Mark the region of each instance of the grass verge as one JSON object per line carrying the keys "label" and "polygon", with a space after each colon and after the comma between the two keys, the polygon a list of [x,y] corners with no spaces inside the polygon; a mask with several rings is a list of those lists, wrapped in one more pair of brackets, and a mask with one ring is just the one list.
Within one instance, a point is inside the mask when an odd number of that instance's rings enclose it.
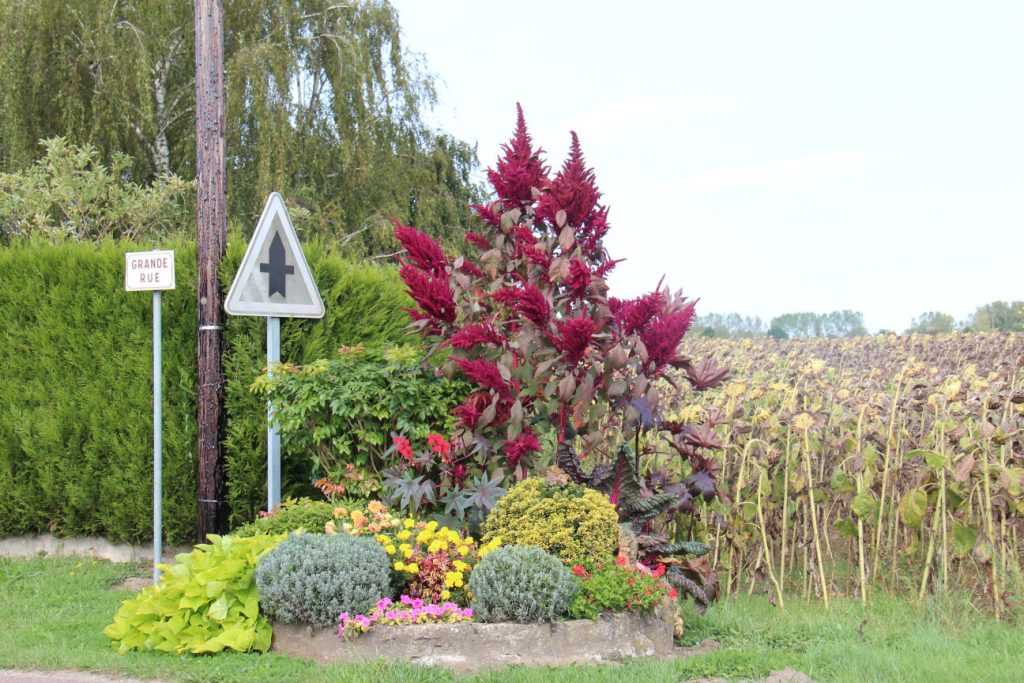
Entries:
{"label": "grass verge", "polygon": [[[782,612],[760,598],[743,597],[717,604],[704,617],[687,612],[686,645],[708,638],[718,641],[722,647],[708,655],[666,662],[641,660],[617,665],[535,669],[514,668],[468,678],[482,683],[608,681],[676,682],[702,677],[719,677],[731,680],[754,679],[790,666],[819,681],[956,681],[975,680],[1017,682],[1024,680],[1024,627],[994,620],[971,607],[969,601],[952,597],[918,606],[899,598],[878,596],[866,611],[853,601],[837,600],[829,613],[819,604],[788,603]],[[134,565],[74,558],[18,560],[0,559],[0,668],[43,669],[73,669],[179,681],[274,681],[432,682],[456,680],[448,671],[399,663],[321,666],[283,656],[228,653],[212,656],[169,655],[162,653],[116,654],[101,632],[129,591],[111,590],[111,586],[142,571]]]}

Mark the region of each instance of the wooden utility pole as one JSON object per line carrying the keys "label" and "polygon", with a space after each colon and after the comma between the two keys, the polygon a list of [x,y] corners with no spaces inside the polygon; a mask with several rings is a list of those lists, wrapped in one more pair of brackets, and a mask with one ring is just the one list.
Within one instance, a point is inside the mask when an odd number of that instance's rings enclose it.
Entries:
{"label": "wooden utility pole", "polygon": [[224,415],[222,340],[224,314],[218,271],[225,252],[226,238],[224,69],[223,64],[223,0],[195,0],[196,118],[197,227],[198,366],[198,534],[201,542],[210,533],[227,532],[227,514],[222,446],[225,422]]}

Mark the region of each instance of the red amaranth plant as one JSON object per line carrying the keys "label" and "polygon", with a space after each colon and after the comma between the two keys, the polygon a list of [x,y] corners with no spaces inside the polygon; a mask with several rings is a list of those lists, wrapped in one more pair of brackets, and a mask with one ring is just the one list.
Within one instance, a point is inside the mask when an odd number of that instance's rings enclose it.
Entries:
{"label": "red amaranth plant", "polygon": [[[559,464],[574,480],[608,488],[613,500],[636,504],[635,498],[686,493],[686,486],[652,484],[648,473],[639,473],[639,452],[627,470],[610,434],[637,436],[640,429],[657,428],[661,393],[679,386],[664,374],[670,366],[688,369],[690,382],[700,390],[716,385],[726,376],[713,366],[692,366],[680,352],[680,342],[693,320],[694,303],[658,284],[654,292],[629,300],[609,298],[605,279],[615,265],[602,244],[610,225],[593,170],[587,166],[578,137],[573,132],[569,157],[553,178],[549,178],[539,149],[534,148],[520,108],[515,132],[488,176],[497,197],[491,203],[473,207],[481,223],[466,236],[467,253],[458,257],[445,256],[429,237],[399,223],[395,235],[406,252],[400,274],[416,304],[412,326],[433,344],[433,350],[448,347],[447,371],[463,373],[476,388],[454,412],[458,419],[451,446],[455,452],[471,454],[483,477],[498,470],[528,473],[544,443],[558,444]],[[604,470],[584,474],[576,450],[605,461]],[[647,506],[639,530],[652,519]],[[687,458],[690,469],[707,461]],[[619,507],[624,520],[635,514]]]}

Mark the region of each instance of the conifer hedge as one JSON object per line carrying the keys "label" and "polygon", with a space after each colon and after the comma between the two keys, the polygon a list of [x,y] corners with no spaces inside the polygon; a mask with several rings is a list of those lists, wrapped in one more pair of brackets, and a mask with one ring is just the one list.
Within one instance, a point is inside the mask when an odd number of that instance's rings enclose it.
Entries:
{"label": "conifer hedge", "polygon": [[[21,244],[0,251],[0,536],[49,531],[61,535],[98,534],[114,541],[140,542],[151,537],[152,425],[151,352],[151,297],[147,292],[124,292],[124,253],[153,247],[108,241],[103,243]],[[163,296],[164,502],[165,538],[171,544],[189,543],[196,536],[196,308],[194,243],[179,240],[159,247],[175,249],[177,288]],[[327,309],[321,321],[285,320],[282,325],[282,361],[302,363],[333,355],[339,345],[400,343],[407,317],[400,309],[410,304],[393,269],[347,262],[313,242],[304,248]],[[228,317],[225,332],[226,407],[228,424],[225,452],[232,525],[251,521],[265,504],[265,403],[248,389],[265,365],[265,321],[261,318]],[[283,453],[284,494],[302,491],[310,476],[307,456]],[[222,272],[225,292],[244,254],[245,242],[231,239]]]}

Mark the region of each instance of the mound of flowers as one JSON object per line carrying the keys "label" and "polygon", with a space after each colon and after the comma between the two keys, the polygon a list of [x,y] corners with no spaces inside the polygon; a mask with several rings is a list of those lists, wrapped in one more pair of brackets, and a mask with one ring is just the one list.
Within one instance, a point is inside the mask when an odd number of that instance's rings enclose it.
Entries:
{"label": "mound of flowers", "polygon": [[[686,593],[705,606],[717,595],[717,576],[705,558],[708,546],[690,534],[717,496],[721,443],[715,430],[726,418],[718,413],[697,424],[663,419],[663,408],[679,404],[684,379],[695,392],[718,386],[730,374],[709,358],[694,362],[681,353],[681,342],[694,316],[694,303],[664,287],[629,301],[608,296],[607,277],[617,263],[604,248],[608,212],[574,133],[569,158],[553,177],[533,146],[520,109],[516,132],[489,176],[496,200],[474,208],[480,224],[466,236],[466,254],[450,256],[429,236],[396,222],[395,236],[402,248],[398,270],[413,302],[410,329],[423,337],[427,351],[419,369],[438,377],[461,377],[467,388],[464,400],[428,432],[415,422],[427,415],[398,415],[388,448],[376,433],[380,474],[360,472],[359,487],[351,486],[352,471],[328,472],[315,483],[330,501],[291,501],[239,531],[248,538],[226,537],[210,548],[227,559],[214,573],[167,567],[173,579],[126,603],[107,633],[120,649],[155,649],[198,653],[228,649],[266,651],[271,625],[297,623],[329,628],[350,640],[377,627],[406,629],[437,623],[546,623],[618,613],[648,613]],[[302,383],[323,373],[288,372],[291,395],[304,395]],[[206,567],[206,546],[181,562]],[[374,501],[338,497],[353,491],[382,498]]]}

